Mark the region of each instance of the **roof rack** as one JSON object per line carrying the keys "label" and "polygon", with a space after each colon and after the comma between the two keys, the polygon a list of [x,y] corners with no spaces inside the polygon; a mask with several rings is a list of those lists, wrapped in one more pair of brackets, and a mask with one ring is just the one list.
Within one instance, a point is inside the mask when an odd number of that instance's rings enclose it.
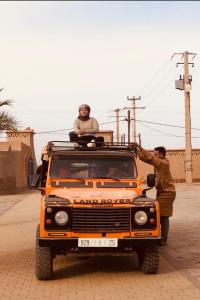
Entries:
{"label": "roof rack", "polygon": [[47,155],[51,154],[54,152],[67,151],[71,150],[80,151],[92,151],[98,150],[105,151],[120,151],[118,150],[128,151],[134,153],[136,153],[135,148],[133,145],[127,143],[123,143],[105,142],[104,143],[102,146],[98,147],[99,146],[93,147],[85,147],[76,142],[64,141],[50,141],[45,148],[44,152],[45,151]]}

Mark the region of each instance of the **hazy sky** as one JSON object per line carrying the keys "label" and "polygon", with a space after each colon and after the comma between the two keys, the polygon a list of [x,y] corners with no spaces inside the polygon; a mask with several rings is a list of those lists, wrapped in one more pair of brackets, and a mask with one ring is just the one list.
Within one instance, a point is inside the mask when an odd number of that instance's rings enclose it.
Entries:
{"label": "hazy sky", "polygon": [[[188,51],[198,53],[194,60],[195,66],[189,68],[193,78],[191,97],[191,115],[192,127],[200,129],[199,117],[200,113],[199,95],[200,75],[200,41],[199,37],[200,19],[200,3],[196,1],[148,1],[144,2],[108,1],[97,2],[83,1],[70,2],[48,1],[25,2],[15,1],[6,2],[0,1],[0,34],[1,38],[0,57],[0,87],[5,89],[0,93],[1,99],[14,99],[13,107],[9,110],[19,121],[22,129],[31,126],[35,131],[35,147],[38,158],[42,146],[49,140],[68,139],[68,131],[63,131],[52,134],[42,134],[43,131],[70,129],[78,113],[78,104],[87,103],[92,107],[91,115],[97,118],[100,124],[115,121],[113,110],[119,108],[130,105],[127,96],[141,96],[141,100],[136,102],[138,106],[146,106],[145,110],[137,110],[137,119],[145,121],[184,126],[184,93],[175,89],[175,81],[183,71],[183,66],[176,67],[176,63],[181,61],[181,56],[177,56],[171,61],[172,53]],[[185,148],[184,129],[156,125],[149,123],[137,123],[137,133],[141,133],[143,147],[150,148],[162,144],[168,148]],[[200,148],[200,130],[192,129],[192,147]],[[127,122],[123,121],[120,126],[121,133],[127,132]],[[100,129],[116,129],[114,124],[100,125]],[[120,111],[122,116],[126,115],[128,111]]]}

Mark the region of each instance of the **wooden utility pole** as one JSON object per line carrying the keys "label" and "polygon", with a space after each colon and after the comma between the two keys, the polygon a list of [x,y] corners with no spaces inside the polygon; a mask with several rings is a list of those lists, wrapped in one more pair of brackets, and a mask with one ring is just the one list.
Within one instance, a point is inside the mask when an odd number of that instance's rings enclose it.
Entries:
{"label": "wooden utility pole", "polygon": [[127,97],[127,100],[132,101],[132,107],[124,107],[124,109],[132,109],[133,115],[132,121],[133,119],[132,128],[132,142],[136,142],[136,135],[137,137],[136,130],[136,109],[143,109],[146,107],[136,107],[136,103],[135,102],[136,100],[140,100],[141,98],[142,97],[136,98],[134,96],[131,98]]}
{"label": "wooden utility pole", "polygon": [[190,106],[190,87],[188,90],[187,86],[191,87],[190,86],[189,81],[189,73],[188,56],[188,52],[184,52],[184,86],[185,106],[185,142],[186,146],[185,157],[186,179],[186,183],[191,184],[192,182],[193,177],[192,170],[192,153],[191,134],[191,125]]}
{"label": "wooden utility pole", "polygon": [[125,133],[121,135],[121,144],[125,144]]}
{"label": "wooden utility pole", "polygon": [[190,96],[191,84],[189,74],[189,64],[192,64],[194,67],[194,63],[189,63],[188,57],[189,55],[193,55],[193,59],[194,58],[196,54],[194,53],[190,53],[187,51],[183,52],[185,53],[175,53],[172,57],[177,54],[181,54],[183,59],[184,59],[184,63],[177,63],[177,65],[182,64],[184,65],[184,72],[183,85],[185,101],[185,179],[187,184],[192,184],[193,179],[192,158],[192,154],[191,133],[191,126],[190,105]]}
{"label": "wooden utility pole", "polygon": [[115,109],[114,111],[116,114],[116,131],[117,139],[117,143],[119,143],[120,139],[119,124],[119,113],[120,109]]}
{"label": "wooden utility pole", "polygon": [[127,117],[128,121],[128,146],[130,143],[130,110],[128,110],[128,119]]}
{"label": "wooden utility pole", "polygon": [[119,112],[123,109],[117,108],[113,111],[117,114],[114,116],[108,116],[111,117],[115,117],[116,119],[116,139],[117,143],[120,143],[120,119],[118,119],[122,116],[119,115]]}
{"label": "wooden utility pole", "polygon": [[139,132],[139,144],[141,147],[142,143],[141,138],[141,134]]}

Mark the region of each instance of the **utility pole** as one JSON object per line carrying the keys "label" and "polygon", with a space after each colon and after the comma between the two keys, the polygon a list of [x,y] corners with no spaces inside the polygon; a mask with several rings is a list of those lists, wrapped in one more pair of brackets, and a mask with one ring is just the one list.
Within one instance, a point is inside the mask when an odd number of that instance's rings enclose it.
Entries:
{"label": "utility pole", "polygon": [[139,144],[141,147],[142,143],[141,138],[141,134],[139,132]]}
{"label": "utility pole", "polygon": [[114,116],[108,116],[111,117],[115,117],[116,119],[116,140],[118,144],[120,141],[120,130],[119,125],[120,121],[119,117],[121,117],[119,114],[119,112],[123,109],[117,108],[113,111],[117,114]]}
{"label": "utility pole", "polygon": [[142,98],[140,97],[137,98],[133,96],[132,98],[127,97],[127,100],[132,101],[132,107],[124,107],[124,109],[132,109],[133,115],[132,131],[132,142],[136,142],[136,135],[137,137],[136,132],[136,109],[143,109],[146,107],[136,107],[136,103],[135,102],[136,100],[140,100]]}
{"label": "utility pole", "polygon": [[125,144],[125,133],[121,135],[121,144]]}
{"label": "utility pole", "polygon": [[187,184],[192,184],[193,178],[193,176],[192,171],[193,173],[192,164],[192,154],[191,133],[191,126],[190,105],[190,97],[191,83],[191,79],[189,75],[189,64],[193,64],[191,65],[194,66],[194,63],[189,63],[188,55],[192,55],[193,56],[192,60],[196,55],[195,53],[190,53],[187,51],[183,52],[185,53],[174,53],[172,57],[172,58],[176,55],[182,55],[182,57],[184,61],[183,63],[177,63],[176,67],[180,64],[184,64],[184,76],[182,82],[183,80],[183,88],[178,88],[184,90],[185,106],[185,179]]}
{"label": "utility pole", "polygon": [[114,111],[116,114],[116,130],[117,140],[117,144],[118,144],[120,140],[119,125],[119,113],[120,109],[118,108],[119,109],[115,109]]}
{"label": "utility pole", "polygon": [[128,145],[130,145],[130,110],[128,110],[128,118],[127,116],[128,124]]}

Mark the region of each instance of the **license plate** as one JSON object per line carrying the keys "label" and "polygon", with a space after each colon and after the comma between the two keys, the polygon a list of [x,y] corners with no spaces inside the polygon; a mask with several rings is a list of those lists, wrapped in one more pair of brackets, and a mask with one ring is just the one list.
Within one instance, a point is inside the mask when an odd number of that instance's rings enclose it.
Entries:
{"label": "license plate", "polygon": [[110,248],[119,246],[118,245],[118,239],[116,238],[79,238],[78,241],[78,247],[112,247]]}

